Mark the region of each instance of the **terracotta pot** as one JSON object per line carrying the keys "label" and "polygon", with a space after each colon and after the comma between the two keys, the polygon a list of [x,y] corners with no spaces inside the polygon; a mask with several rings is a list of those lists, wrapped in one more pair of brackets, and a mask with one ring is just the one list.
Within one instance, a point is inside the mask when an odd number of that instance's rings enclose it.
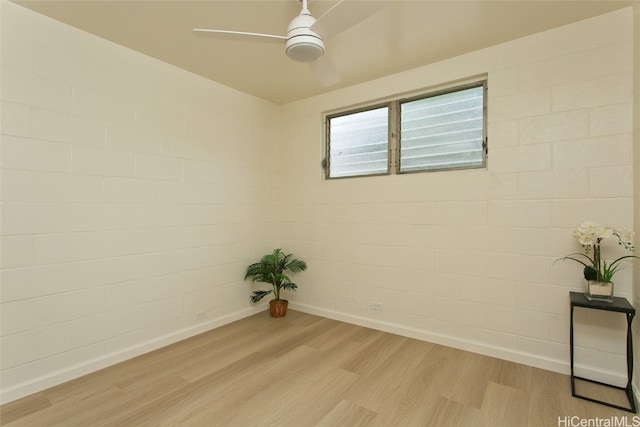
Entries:
{"label": "terracotta pot", "polygon": [[270,300],[270,313],[271,317],[280,318],[278,317],[283,317],[286,315],[288,304],[287,300],[280,299],[278,300]]}

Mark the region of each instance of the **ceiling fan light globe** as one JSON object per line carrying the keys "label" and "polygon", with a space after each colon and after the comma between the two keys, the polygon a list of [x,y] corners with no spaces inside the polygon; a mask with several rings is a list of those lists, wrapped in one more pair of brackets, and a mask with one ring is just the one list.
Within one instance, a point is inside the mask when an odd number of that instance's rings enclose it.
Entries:
{"label": "ceiling fan light globe", "polygon": [[324,52],[324,44],[321,37],[309,28],[317,21],[314,17],[309,14],[308,10],[303,8],[302,12],[291,21],[288,27],[287,34],[287,40],[285,46],[285,50],[288,57],[294,61],[306,63],[313,62],[323,56]]}
{"label": "ceiling fan light globe", "polygon": [[310,36],[299,36],[287,41],[286,46],[286,53],[289,58],[295,61],[305,63],[314,62],[324,55],[324,45],[321,39]]}

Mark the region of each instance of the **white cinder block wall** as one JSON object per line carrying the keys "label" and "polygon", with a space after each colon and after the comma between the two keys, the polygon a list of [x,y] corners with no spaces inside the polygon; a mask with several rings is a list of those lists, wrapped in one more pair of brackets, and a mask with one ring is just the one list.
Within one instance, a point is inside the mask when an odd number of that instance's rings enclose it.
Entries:
{"label": "white cinder block wall", "polygon": [[[241,277],[245,264],[275,246],[282,246],[309,262],[310,269],[300,279],[300,292],[289,297],[296,308],[561,371],[568,371],[568,291],[582,289],[579,267],[569,264],[552,264],[556,257],[578,250],[570,230],[584,219],[631,228],[634,214],[632,152],[632,11],[628,9],[364,84],[280,107],[231,90],[2,1],[2,90],[1,353],[2,401],[6,401],[252,312]],[[489,165],[488,169],[325,181],[319,166],[323,155],[321,112],[486,73],[489,80]],[[578,356],[597,376],[619,378],[624,371],[623,332],[603,336],[597,322],[620,328],[625,325],[616,316],[581,316]],[[631,267],[617,275],[617,294],[631,297]],[[384,303],[383,313],[369,310],[372,301]],[[204,310],[205,320],[194,320]]]}
{"label": "white cinder block wall", "polygon": [[[556,258],[582,249],[572,238],[572,228],[587,220],[628,228],[634,226],[632,150],[633,32],[632,12],[630,8],[374,81],[284,106],[281,154],[288,169],[281,175],[282,209],[281,235],[285,246],[309,262],[309,270],[294,299],[296,307],[320,314],[564,372],[569,371],[569,290],[583,290],[584,282],[578,263],[553,263]],[[365,103],[396,94],[426,88],[484,73],[488,75],[488,126],[489,152],[487,169],[357,178],[326,181],[320,167],[323,151],[321,114],[326,111]],[[581,310],[575,314],[582,327],[576,329],[576,363],[594,377],[619,382],[625,375],[625,318]],[[616,275],[616,294],[631,298],[631,265]],[[371,310],[371,302],[382,302],[383,312]],[[620,254],[614,242],[608,255]]]}
{"label": "white cinder block wall", "polygon": [[[640,238],[640,3],[636,2],[633,7],[634,19],[634,100],[633,120],[634,170],[634,207],[635,229],[637,238]],[[633,269],[633,290],[634,306],[640,310],[640,265]],[[639,340],[635,339],[634,344],[635,367],[640,366],[640,347]],[[634,327],[634,332],[636,337],[640,337],[640,323],[635,320]],[[638,383],[637,379],[639,376],[638,369],[635,369],[634,374],[635,379],[634,383],[636,392],[638,389]],[[635,246],[640,247],[637,241]]]}
{"label": "white cinder block wall", "polygon": [[277,159],[272,150],[277,129],[277,107],[65,25],[2,0],[1,96],[2,100],[1,321],[1,378],[3,402],[254,312],[248,299],[250,285],[242,281],[244,266],[277,244],[278,228],[276,205]]}

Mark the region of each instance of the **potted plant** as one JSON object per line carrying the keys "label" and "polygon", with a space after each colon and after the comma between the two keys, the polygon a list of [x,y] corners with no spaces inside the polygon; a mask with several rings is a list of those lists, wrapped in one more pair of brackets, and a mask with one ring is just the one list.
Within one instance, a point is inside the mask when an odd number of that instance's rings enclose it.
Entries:
{"label": "potted plant", "polygon": [[573,236],[583,246],[584,252],[571,254],[559,259],[564,260],[569,259],[584,265],[583,273],[587,283],[587,290],[586,297],[591,298],[598,298],[612,301],[613,293],[613,284],[612,280],[615,273],[621,268],[620,261],[627,258],[639,258],[634,255],[622,256],[610,262],[602,257],[601,247],[602,241],[609,238],[616,237],[620,246],[629,251],[634,251],[632,240],[634,235],[633,231],[608,227],[603,227],[591,222],[583,222],[574,232]]}
{"label": "potted plant", "polygon": [[263,256],[261,260],[248,266],[246,271],[245,280],[250,277],[253,282],[268,283],[272,285],[272,289],[268,290],[257,290],[252,293],[250,298],[253,303],[256,303],[266,296],[273,293],[275,298],[270,301],[270,313],[272,317],[282,317],[286,315],[288,305],[288,301],[280,298],[280,293],[282,289],[294,291],[297,289],[297,285],[291,281],[285,272],[290,272],[294,273],[306,270],[307,266],[305,262],[294,258],[292,258],[292,254],[286,254],[280,249],[275,249],[273,253]]}

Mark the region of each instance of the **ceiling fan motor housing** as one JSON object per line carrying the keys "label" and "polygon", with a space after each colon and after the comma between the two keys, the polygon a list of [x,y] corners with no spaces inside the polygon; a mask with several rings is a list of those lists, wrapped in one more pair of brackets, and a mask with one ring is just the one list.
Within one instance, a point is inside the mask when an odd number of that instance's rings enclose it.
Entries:
{"label": "ceiling fan motor housing", "polygon": [[313,62],[323,56],[325,50],[322,38],[309,28],[317,21],[309,14],[303,12],[292,20],[287,31],[287,40],[285,46],[287,56],[293,60],[299,62]]}

